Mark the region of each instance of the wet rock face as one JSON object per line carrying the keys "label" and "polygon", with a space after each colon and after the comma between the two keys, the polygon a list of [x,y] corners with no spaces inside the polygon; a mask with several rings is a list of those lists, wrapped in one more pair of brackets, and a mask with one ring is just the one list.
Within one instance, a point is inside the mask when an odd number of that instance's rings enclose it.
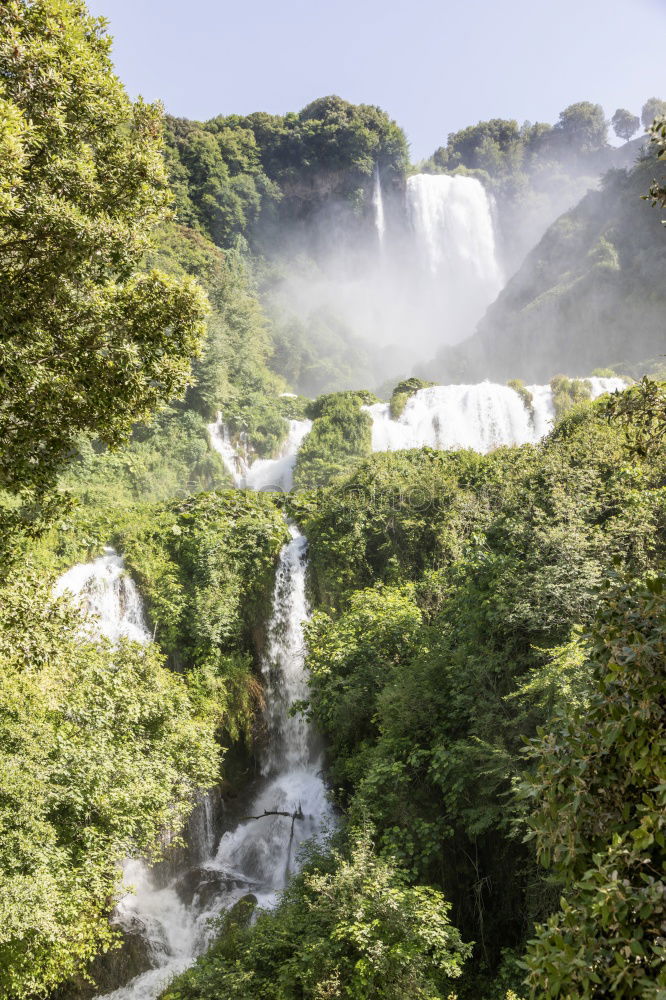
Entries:
{"label": "wet rock face", "polygon": [[199,908],[205,910],[209,908],[218,897],[228,895],[236,890],[249,887],[248,883],[218,870],[204,867],[196,867],[188,870],[179,877],[174,885],[178,895],[187,906],[191,906],[195,900]]}

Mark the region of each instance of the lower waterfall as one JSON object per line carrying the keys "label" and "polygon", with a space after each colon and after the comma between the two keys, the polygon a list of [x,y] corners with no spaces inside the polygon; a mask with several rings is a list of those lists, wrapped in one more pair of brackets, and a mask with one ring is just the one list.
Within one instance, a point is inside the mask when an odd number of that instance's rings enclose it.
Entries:
{"label": "lower waterfall", "polygon": [[288,420],[288,432],[276,458],[270,459],[256,459],[252,462],[248,461],[247,454],[239,452],[232,442],[221,414],[216,422],[207,426],[212,445],[219,454],[236,487],[262,491],[289,491],[293,484],[293,471],[295,466],[297,453],[304,438],[309,432],[312,426],[312,420]]}
{"label": "lower waterfall", "polygon": [[[294,525],[290,526],[291,538],[279,555],[262,666],[266,696],[265,720],[267,735],[259,776],[251,781],[227,813],[210,795],[201,799],[188,822],[187,849],[177,849],[176,857],[151,867],[140,859],[127,859],[123,869],[124,892],[116,907],[111,921],[124,932],[126,942],[133,942],[138,960],[105,978],[105,1000],[154,1000],[173,976],[189,967],[211,942],[215,932],[213,920],[248,894],[262,907],[270,909],[297,863],[298,848],[305,840],[318,837],[335,822],[322,777],[320,751],[315,734],[302,714],[291,715],[290,708],[307,695],[303,625],[310,615],[306,595],[307,541]],[[375,451],[429,447],[446,449],[468,447],[484,453],[498,446],[537,442],[549,429],[555,414],[551,386],[526,386],[532,399],[528,406],[514,389],[488,382],[475,385],[436,386],[416,391],[397,420],[391,417],[389,404],[380,403],[364,408],[373,416],[372,445]],[[71,591],[91,617],[86,633],[103,635],[115,642],[126,639],[147,643],[151,638],[138,589],[125,571],[122,557],[109,547],[97,560],[73,567],[58,580],[56,592]],[[311,427],[310,421],[290,421],[289,434],[277,458],[246,463],[237,456],[220,419],[210,427],[211,437],[239,485],[257,489],[290,490],[299,446]],[[621,379],[589,378],[592,398],[625,386]]]}
{"label": "lower waterfall", "polygon": [[[391,418],[389,403],[378,403],[365,408],[372,418],[372,451],[390,451],[428,447],[445,450],[468,448],[484,453],[501,446],[514,446],[537,442],[550,430],[555,416],[552,391],[549,385],[526,386],[532,398],[529,408],[515,390],[505,385],[485,382],[479,384],[434,386],[417,391],[408,401],[402,414],[396,419]],[[624,380],[617,378],[590,377],[589,381],[593,400],[604,393],[625,388]]]}
{"label": "lower waterfall", "polygon": [[[123,881],[128,890],[116,907],[111,921],[132,939],[141,942],[144,970],[105,997],[115,1000],[153,1000],[173,976],[186,968],[203,952],[215,933],[210,921],[245,896],[252,893],[261,907],[271,907],[297,862],[298,849],[305,840],[321,835],[334,820],[321,774],[320,754],[315,735],[303,715],[290,716],[289,707],[307,694],[303,624],[310,614],[306,597],[307,541],[295,526],[290,526],[291,540],[282,548],[276,573],[263,667],[267,697],[266,724],[268,735],[259,778],[251,782],[241,800],[234,804],[235,819],[224,817],[222,823],[213,824],[211,800],[206,797],[195,810],[188,826],[186,863],[161,863],[151,869],[141,859],[130,859],[124,864]],[[57,592],[72,591],[95,618],[90,627],[116,641],[122,637],[150,642],[137,589],[124,571],[122,558],[110,548],[100,559],[73,567],[58,580]],[[216,824],[222,835],[214,836]]]}

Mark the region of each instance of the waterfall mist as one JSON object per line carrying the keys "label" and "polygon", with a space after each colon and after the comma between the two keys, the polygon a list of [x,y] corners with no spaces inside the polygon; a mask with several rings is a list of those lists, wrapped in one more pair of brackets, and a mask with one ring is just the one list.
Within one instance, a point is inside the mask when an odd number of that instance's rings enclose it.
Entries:
{"label": "waterfall mist", "polygon": [[471,334],[488,305],[495,299],[503,284],[491,201],[482,184],[475,178],[420,174],[408,179],[405,190],[383,192],[380,172],[376,169],[363,225],[343,205],[330,205],[305,223],[280,233],[280,245],[268,247],[275,266],[264,298],[279,331],[298,327],[316,350],[325,356],[330,338],[337,338],[357,354],[351,371],[332,383],[295,376],[296,388],[311,395],[330,390],[363,386],[376,387],[388,378],[409,374],[417,363],[431,359],[442,345],[452,345]]}
{"label": "waterfall mist", "polygon": [[[277,335],[276,365],[296,390],[311,396],[347,388],[376,388],[413,374],[439,381],[451,381],[438,357],[473,335],[529,249],[535,245],[555,218],[578,202],[586,190],[597,185],[596,178],[574,174],[538,176],[524,203],[519,200],[496,203],[480,180],[470,176],[422,173],[410,176],[402,187],[383,187],[380,168],[376,168],[356,207],[329,196],[299,211],[292,205],[292,221],[264,235],[263,249],[271,263],[262,276],[262,294]],[[478,358],[473,373],[476,378],[492,374]],[[567,360],[547,373],[549,377],[572,366]],[[575,367],[571,374],[590,374]]]}

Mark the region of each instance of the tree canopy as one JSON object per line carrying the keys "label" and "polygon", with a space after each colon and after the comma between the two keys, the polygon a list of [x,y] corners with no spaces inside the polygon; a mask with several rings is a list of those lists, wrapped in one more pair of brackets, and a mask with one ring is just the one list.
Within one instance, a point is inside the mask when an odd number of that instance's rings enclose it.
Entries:
{"label": "tree canopy", "polygon": [[161,109],[141,102],[132,104],[112,71],[104,22],[89,16],[81,0],[8,0],[0,10],[0,100],[2,104],[0,203],[0,389],[0,486],[15,492],[49,487],[80,432],[92,433],[113,446],[126,438],[133,422],[184,390],[190,376],[190,357],[199,347],[206,307],[205,297],[191,278],[175,280],[155,270],[147,272],[140,267],[153,227],[163,216],[169,201],[162,155]]}
{"label": "tree canopy", "polygon": [[[379,107],[352,104],[334,95],[317,99],[298,112],[281,116],[259,112],[244,116],[219,116],[203,124],[182,119],[167,119],[168,164],[179,219],[208,233],[219,246],[231,246],[239,232],[255,243],[257,224],[269,225],[276,219],[283,221],[313,210],[329,197],[336,197],[358,211],[368,204],[372,173],[377,165],[388,184],[400,181],[408,167],[407,143],[403,132]],[[298,212],[289,199],[298,198]]]}
{"label": "tree canopy", "polygon": [[650,128],[655,118],[666,115],[666,101],[655,97],[651,97],[644,103],[641,113],[641,122],[646,130]]}
{"label": "tree canopy", "polygon": [[640,126],[640,120],[638,116],[625,109],[617,109],[614,113],[611,120],[614,130],[617,136],[627,141],[637,132]]}
{"label": "tree canopy", "polygon": [[658,997],[666,987],[663,940],[666,848],[666,717],[663,700],[666,627],[665,580],[655,576],[639,581],[626,577],[608,582],[591,636],[592,694],[584,709],[561,711],[530,749],[538,768],[528,789],[534,810],[530,818],[542,864],[553,869],[566,885],[560,908],[538,931],[528,950],[529,982],[536,996],[594,998],[611,994],[619,1000]]}

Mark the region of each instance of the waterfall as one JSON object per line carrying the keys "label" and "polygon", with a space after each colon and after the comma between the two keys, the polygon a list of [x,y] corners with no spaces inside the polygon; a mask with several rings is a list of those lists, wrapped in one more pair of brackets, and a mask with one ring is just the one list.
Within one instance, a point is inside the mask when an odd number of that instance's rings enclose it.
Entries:
{"label": "waterfall", "polygon": [[243,804],[243,811],[222,835],[215,850],[209,799],[200,803],[197,842],[191,849],[193,860],[166,879],[159,866],[152,870],[141,860],[128,860],[123,869],[125,890],[112,919],[127,935],[138,936],[147,948],[149,967],[116,991],[106,994],[106,1000],[153,1000],[172,977],[187,968],[209,945],[214,932],[210,921],[243,897],[252,894],[260,906],[271,907],[295,865],[297,850],[304,840],[320,835],[333,818],[321,773],[321,763],[315,738],[303,715],[291,716],[288,709],[307,694],[303,625],[309,614],[306,593],[307,542],[294,525],[290,527],[291,539],[280,552],[262,667],[266,689],[266,725],[268,736],[262,762],[262,777],[248,788]]}
{"label": "waterfall", "polygon": [[458,277],[475,278],[488,287],[489,294],[494,298],[503,283],[496,256],[495,239],[489,199],[482,184],[474,178],[443,175],[419,174],[407,179],[407,202],[409,215],[419,243],[424,252],[429,269],[435,275],[445,270]]}
{"label": "waterfall", "polygon": [[238,488],[242,487],[244,477],[247,471],[247,460],[239,454],[231,441],[228,430],[219,414],[215,423],[208,424],[207,428],[212,446],[219,454],[225,467],[231,476],[233,484]]}
{"label": "waterfall", "polygon": [[[550,384],[525,386],[532,398],[531,408],[527,408],[516,391],[505,385],[485,382],[471,385],[441,385],[419,390],[409,399],[403,412],[397,420],[391,419],[389,403],[380,403],[363,407],[372,417],[372,451],[388,451],[429,447],[446,450],[469,448],[484,453],[501,446],[514,446],[538,442],[551,430],[555,415]],[[238,485],[257,490],[289,491],[293,485],[293,472],[300,446],[312,425],[310,420],[290,421],[289,434],[277,459],[257,459],[248,466],[233,449],[220,418],[210,429],[213,443],[220,442],[233,456],[229,463],[237,469],[243,468],[236,481]],[[625,383],[622,378],[591,376],[584,380],[591,385],[591,398],[596,399],[602,394],[625,389]]]}
{"label": "waterfall", "polygon": [[106,547],[103,555],[89,563],[76,565],[59,577],[53,590],[58,597],[66,592],[71,593],[90,619],[85,631],[92,635],[100,634],[116,642],[122,637],[144,643],[151,640],[145,619],[141,597],[132,579],[125,573],[123,559],[110,547]]}
{"label": "waterfall", "polygon": [[229,472],[236,487],[269,492],[285,492],[291,490],[293,483],[293,474],[297,454],[304,437],[311,431],[312,421],[305,419],[288,421],[288,432],[276,458],[270,459],[259,459],[249,462],[246,451],[243,455],[234,447],[221,413],[216,422],[208,425],[208,429],[212,445],[221,456],[224,464]]}
{"label": "waterfall", "polygon": [[383,248],[386,228],[381,182],[378,165],[375,166],[372,202],[374,213],[374,219],[380,250]]}
{"label": "waterfall", "polygon": [[497,258],[493,223],[489,198],[482,184],[476,179],[458,176],[418,174],[407,180],[407,210],[414,238],[414,260],[416,288],[414,305],[439,343],[453,343],[472,333],[477,323],[503,286],[503,278]]}
{"label": "waterfall", "polygon": [[288,434],[277,457],[273,459],[256,459],[249,467],[245,475],[243,485],[247,488],[257,491],[280,492],[287,492],[293,488],[293,474],[298,451],[303,440],[312,428],[312,421],[306,420],[290,420]]}
{"label": "waterfall", "polygon": [[321,774],[321,762],[312,731],[303,715],[290,716],[289,708],[307,694],[303,624],[309,613],[305,592],[307,542],[298,530],[291,525],[291,541],[282,549],[275,581],[272,612],[268,627],[268,639],[263,666],[267,698],[266,720],[269,736],[262,764],[263,779],[249,806],[249,815],[262,816],[264,812],[287,812],[289,816],[270,816],[246,821],[223,835],[211,865],[213,869],[241,880],[243,892],[251,891],[262,906],[271,905],[293,867],[296,850],[304,840],[320,834],[332,816]]}
{"label": "waterfall", "polygon": [[[426,447],[445,450],[468,448],[485,453],[497,447],[536,443],[549,431],[554,418],[553,396],[550,386],[526,386],[533,399],[530,411],[517,393],[507,386],[485,382],[480,384],[436,386],[419,390],[408,401],[403,412],[397,420],[391,418],[389,404],[379,403],[364,408],[372,417],[372,451],[390,451]],[[589,379],[593,397],[625,387],[622,379],[593,377]]]}
{"label": "waterfall", "polygon": [[[172,977],[187,968],[209,945],[215,930],[211,921],[242,898],[251,894],[263,908],[272,906],[296,863],[297,850],[304,840],[319,836],[334,820],[321,773],[321,761],[316,738],[303,714],[292,716],[289,708],[307,695],[303,625],[310,614],[306,595],[307,541],[292,524],[290,541],[283,547],[278,561],[262,666],[266,695],[266,743],[262,755],[260,777],[251,782],[222,824],[215,821],[211,797],[201,799],[187,828],[189,848],[175,865],[161,864],[150,868],[142,859],[128,859],[123,868],[124,890],[111,919],[128,941],[139,942],[141,957],[133,979],[106,995],[104,1000],[154,1000]],[[505,386],[484,383],[477,385],[437,386],[421,390],[411,397],[399,419],[391,420],[388,403],[366,407],[373,419],[373,449],[470,447],[483,452],[499,445],[536,441],[547,432],[554,416],[551,386],[531,386],[532,413],[515,391]],[[75,566],[59,579],[56,591],[72,590],[92,617],[90,628],[116,641],[124,636],[150,642],[140,597],[117,552],[108,548],[103,556],[86,565]],[[240,484],[248,487],[290,489],[297,449],[311,426],[309,421],[290,421],[289,434],[278,458],[241,465],[221,421],[211,426],[211,437],[228,450],[228,460]],[[592,396],[624,387],[621,379],[591,378]],[[124,979],[118,974],[112,984]]]}

